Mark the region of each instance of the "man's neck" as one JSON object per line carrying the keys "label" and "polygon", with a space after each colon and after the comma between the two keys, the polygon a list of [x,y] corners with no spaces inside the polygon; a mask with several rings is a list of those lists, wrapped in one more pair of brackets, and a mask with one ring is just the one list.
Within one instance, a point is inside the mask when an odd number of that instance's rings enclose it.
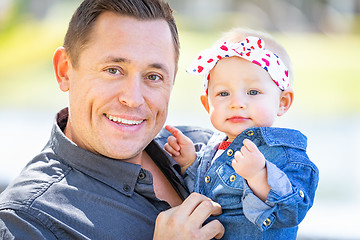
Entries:
{"label": "man's neck", "polygon": [[144,151],[143,151],[142,155],[141,164],[142,168],[147,170],[150,171],[153,177],[153,185],[155,194],[157,198],[165,201],[169,203],[172,207],[180,205],[182,201],[180,197],[170,183],[166,177],[155,163],[148,154]]}

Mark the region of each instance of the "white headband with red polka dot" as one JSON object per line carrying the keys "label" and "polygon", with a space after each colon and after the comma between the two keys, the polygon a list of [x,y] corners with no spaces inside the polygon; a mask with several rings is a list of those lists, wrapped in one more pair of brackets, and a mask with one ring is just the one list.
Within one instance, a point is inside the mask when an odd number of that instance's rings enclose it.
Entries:
{"label": "white headband with red polka dot", "polygon": [[202,51],[197,59],[188,67],[187,72],[198,75],[204,75],[204,87],[207,93],[207,89],[209,77],[209,73],[215,66],[218,61],[223,58],[226,57],[238,56],[260,66],[267,71],[270,76],[275,83],[282,91],[289,87],[289,75],[287,67],[275,53],[265,49],[265,42],[261,39],[257,37],[253,37],[249,36],[243,41],[235,43],[224,43]]}

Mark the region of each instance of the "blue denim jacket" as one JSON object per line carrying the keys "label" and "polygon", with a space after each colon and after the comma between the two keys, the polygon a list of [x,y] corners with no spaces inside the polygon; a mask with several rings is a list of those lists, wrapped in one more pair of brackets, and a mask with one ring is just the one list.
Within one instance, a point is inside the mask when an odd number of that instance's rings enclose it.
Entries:
{"label": "blue denim jacket", "polygon": [[[200,150],[197,161],[187,170],[184,177],[189,189],[205,195],[222,205],[223,213],[217,219],[225,226],[225,236],[221,239],[296,239],[298,225],[303,219],[313,204],[315,193],[319,180],[317,167],[309,159],[306,153],[307,138],[297,130],[278,128],[250,128],[241,133],[222,154],[214,162],[210,164],[220,142],[226,139],[225,133],[217,133],[210,139],[207,145]],[[243,178],[235,172],[232,166],[233,154],[242,147],[244,138],[249,139],[254,142],[265,157],[269,184],[271,188],[265,203],[255,196]]]}

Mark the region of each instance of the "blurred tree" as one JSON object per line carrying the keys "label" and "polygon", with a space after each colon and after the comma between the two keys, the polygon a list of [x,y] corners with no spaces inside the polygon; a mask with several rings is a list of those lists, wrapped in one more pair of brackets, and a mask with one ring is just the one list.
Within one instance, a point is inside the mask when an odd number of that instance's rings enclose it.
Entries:
{"label": "blurred tree", "polygon": [[21,22],[23,18],[26,11],[26,4],[29,2],[25,0],[15,0],[11,1],[7,1],[5,5],[5,9],[2,13],[3,18],[0,18],[0,34],[5,32],[11,29],[15,26],[20,22]]}
{"label": "blurred tree", "polygon": [[0,5],[2,7],[3,11],[0,10],[0,33],[6,31],[10,29],[29,18],[37,20],[43,20],[46,16],[49,10],[53,6],[57,3],[62,2],[71,2],[71,0],[45,0],[47,1],[41,0],[1,0],[4,1]]}
{"label": "blurred tree", "polygon": [[222,28],[226,27],[229,28],[229,19],[234,18],[233,25],[254,27],[270,31],[320,32],[346,33],[351,31],[355,20],[354,15],[360,13],[360,0],[348,0],[344,1],[334,0],[210,0],[185,0],[181,1],[175,0],[168,0],[177,13],[185,15],[188,23],[188,27],[197,30],[213,30],[217,27]]}

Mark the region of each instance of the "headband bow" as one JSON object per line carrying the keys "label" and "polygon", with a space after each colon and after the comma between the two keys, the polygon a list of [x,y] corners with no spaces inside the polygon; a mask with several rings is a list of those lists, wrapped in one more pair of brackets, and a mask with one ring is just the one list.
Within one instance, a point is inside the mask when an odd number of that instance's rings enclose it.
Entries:
{"label": "headband bow", "polygon": [[244,41],[233,43],[224,43],[202,51],[196,60],[188,67],[187,72],[197,75],[204,75],[204,87],[207,92],[209,73],[215,66],[218,61],[225,57],[238,56],[260,66],[267,71],[270,76],[275,83],[282,91],[289,87],[289,76],[287,67],[275,53],[265,49],[265,42],[260,38],[248,36]]}

